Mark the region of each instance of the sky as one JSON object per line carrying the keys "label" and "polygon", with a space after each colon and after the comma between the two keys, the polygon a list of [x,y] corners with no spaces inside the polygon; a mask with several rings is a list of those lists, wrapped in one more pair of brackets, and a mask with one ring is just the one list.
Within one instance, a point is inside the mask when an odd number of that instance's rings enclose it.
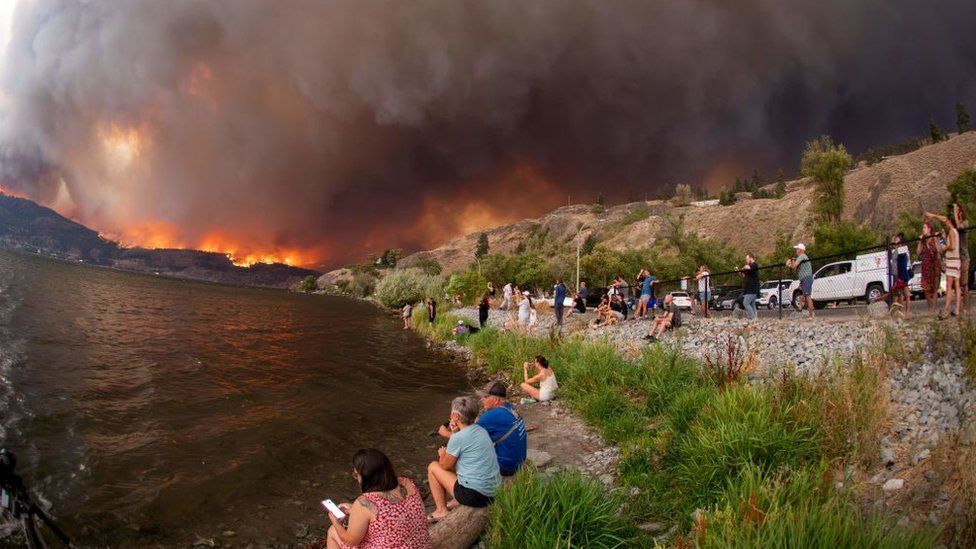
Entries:
{"label": "sky", "polygon": [[0,5],[0,119],[0,188],[30,197],[129,245],[191,247],[231,253],[240,259],[342,264],[388,248],[423,249],[462,233],[539,214],[566,203],[591,203],[601,193],[611,202],[647,197],[681,182],[716,190],[756,170],[765,178],[796,173],[804,142],[826,133],[855,152],[926,135],[930,119],[951,131],[956,100],[976,111],[976,9],[972,0],[943,0],[934,5],[913,0],[534,0],[416,0],[409,2],[366,0],[5,0]]}

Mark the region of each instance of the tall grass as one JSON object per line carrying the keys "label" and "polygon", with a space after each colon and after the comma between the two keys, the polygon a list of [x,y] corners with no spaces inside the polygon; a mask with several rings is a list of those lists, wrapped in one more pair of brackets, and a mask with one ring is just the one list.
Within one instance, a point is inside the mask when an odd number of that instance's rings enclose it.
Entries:
{"label": "tall grass", "polygon": [[714,508],[697,522],[688,537],[700,548],[786,548],[801,547],[852,548],[868,547],[882,549],[934,547],[937,533],[929,530],[912,530],[896,526],[889,520],[877,514],[864,517],[846,497],[832,488],[828,468],[822,464],[797,470],[787,469],[771,474],[758,467],[751,466],[744,469],[735,482],[730,482]]}
{"label": "tall grass", "polygon": [[[712,533],[690,532],[710,546],[822,546],[826,545],[887,547],[894,539],[924,545],[929,535],[896,533],[879,517],[863,518],[847,497],[817,484],[825,469],[823,463],[872,463],[887,419],[887,384],[884,357],[835,362],[821,376],[805,377],[789,374],[762,384],[751,384],[737,375],[718,375],[674,349],[656,344],[632,359],[622,358],[609,343],[573,337],[561,340],[534,338],[488,328],[463,339],[490,373],[503,373],[516,382],[522,379],[522,363],[541,353],[549,359],[559,381],[559,397],[621,450],[619,484],[640,489],[627,501],[626,512],[631,521],[662,520],[692,528],[690,516],[695,509],[711,509]],[[555,529],[533,522],[541,518],[555,523],[577,512],[564,501],[549,501],[567,480],[546,481],[526,474],[499,499],[503,504],[493,511],[490,539],[493,547],[605,546],[581,544],[580,537],[567,538],[566,524]],[[766,518],[749,526],[742,513],[751,505]],[[573,490],[584,491],[600,487],[572,481]],[[534,526],[520,526],[519,518]],[[440,321],[429,329],[438,332]],[[616,540],[616,529],[607,539]],[[442,327],[450,332],[450,320]],[[536,507],[546,511],[535,516]]]}
{"label": "tall grass", "polygon": [[484,540],[489,548],[496,549],[604,548],[608,549],[631,546],[635,537],[635,529],[621,512],[622,501],[615,493],[607,492],[599,482],[582,478],[579,474],[563,473],[548,477],[523,470],[496,498],[490,510],[490,524]]}

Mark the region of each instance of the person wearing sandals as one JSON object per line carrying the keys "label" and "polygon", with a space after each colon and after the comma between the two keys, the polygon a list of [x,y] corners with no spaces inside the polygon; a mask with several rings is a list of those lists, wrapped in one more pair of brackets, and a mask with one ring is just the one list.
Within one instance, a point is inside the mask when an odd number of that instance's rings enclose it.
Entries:
{"label": "person wearing sandals", "polygon": [[491,438],[487,430],[475,423],[480,407],[475,397],[463,396],[452,400],[449,427],[451,434],[446,447],[442,445],[438,451],[438,459],[428,465],[428,481],[436,509],[428,516],[428,522],[437,522],[448,514],[448,496],[452,496],[457,504],[473,507],[486,507],[491,503],[501,483],[499,464]]}
{"label": "person wearing sandals", "polygon": [[[339,505],[340,509],[347,514],[348,520],[345,525],[329,512],[328,516],[332,524],[328,532],[325,546],[329,549],[379,549],[397,547],[406,547],[424,549],[432,547],[424,514],[424,505],[417,488],[409,479],[397,476],[390,461],[383,452],[373,449],[362,449],[355,454],[353,460],[353,476],[360,488],[361,494],[352,504],[344,503]],[[321,547],[320,541],[312,546]]]}
{"label": "person wearing sandals", "polygon": [[[488,383],[483,389],[475,391],[484,409],[475,423],[487,431],[493,443],[502,476],[512,476],[521,468],[527,456],[527,429],[523,419],[517,413],[511,403],[507,402],[507,388],[503,382],[495,381]],[[448,439],[453,435],[447,423],[439,428],[438,433],[443,437]]]}
{"label": "person wearing sandals", "polygon": [[[536,355],[534,363],[527,362],[523,363],[523,368],[524,382],[519,386],[523,391],[532,398],[537,401],[542,402],[548,401],[554,398],[558,385],[555,375],[551,368],[547,359],[541,355]],[[533,364],[536,369],[536,375],[530,378],[528,374],[528,367]],[[539,382],[539,388],[536,388],[533,383]]]}
{"label": "person wearing sandals", "polygon": [[[944,310],[936,317],[941,320],[951,315],[956,317],[960,312],[961,293],[960,284],[960,278],[962,265],[959,238],[959,232],[957,228],[958,220],[958,205],[953,204],[954,216],[943,216],[926,211],[926,216],[941,220],[947,228],[945,249],[945,257],[946,293]],[[955,309],[951,308],[955,300]]]}

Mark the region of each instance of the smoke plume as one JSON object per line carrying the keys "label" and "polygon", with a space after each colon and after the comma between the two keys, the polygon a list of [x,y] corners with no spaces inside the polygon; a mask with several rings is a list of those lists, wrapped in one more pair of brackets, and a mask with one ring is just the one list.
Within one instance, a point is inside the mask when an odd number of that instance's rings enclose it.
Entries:
{"label": "smoke plume", "polygon": [[826,132],[855,150],[925,134],[931,116],[951,129],[953,103],[960,99],[976,110],[976,5],[970,0],[944,0],[935,4],[906,0],[604,0],[416,0],[409,2],[357,0],[21,0],[14,14],[0,94],[0,184],[68,212],[82,222],[133,243],[189,246],[335,262],[361,259],[366,252],[393,246],[416,248],[488,223],[539,213],[566,201],[591,202],[599,192],[618,199],[682,182],[700,183],[720,164],[771,176],[778,167],[793,173],[804,141]]}

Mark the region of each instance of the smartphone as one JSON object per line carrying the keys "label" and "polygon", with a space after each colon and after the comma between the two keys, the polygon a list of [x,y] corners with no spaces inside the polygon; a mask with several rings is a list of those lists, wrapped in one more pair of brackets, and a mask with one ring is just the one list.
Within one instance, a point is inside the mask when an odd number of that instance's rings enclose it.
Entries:
{"label": "smartphone", "polygon": [[346,514],[330,499],[326,499],[321,502],[323,507],[340,521],[344,520],[346,518]]}

